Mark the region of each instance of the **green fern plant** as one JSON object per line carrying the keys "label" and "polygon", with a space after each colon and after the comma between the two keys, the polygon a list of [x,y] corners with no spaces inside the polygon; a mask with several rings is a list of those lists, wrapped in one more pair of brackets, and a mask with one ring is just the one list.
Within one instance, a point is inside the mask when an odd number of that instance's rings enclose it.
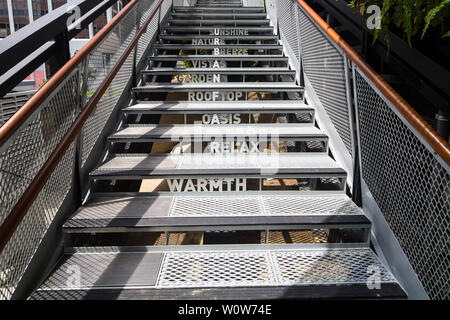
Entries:
{"label": "green fern plant", "polygon": [[367,18],[369,16],[366,12],[366,8],[372,5],[377,5],[381,10],[380,14],[381,22],[380,29],[376,29],[374,33],[374,42],[379,38],[383,38],[389,47],[390,43],[389,35],[389,31],[397,27],[404,35],[411,47],[414,39],[421,40],[427,35],[439,35],[443,38],[450,37],[450,32],[448,29],[450,26],[450,0],[350,0],[349,5],[357,10]]}

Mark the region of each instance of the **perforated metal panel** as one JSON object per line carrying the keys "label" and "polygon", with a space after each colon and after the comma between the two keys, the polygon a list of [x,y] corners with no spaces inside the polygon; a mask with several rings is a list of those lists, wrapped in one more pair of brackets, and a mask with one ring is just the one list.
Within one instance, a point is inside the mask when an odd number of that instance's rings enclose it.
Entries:
{"label": "perforated metal panel", "polygon": [[72,185],[72,180],[75,151],[73,144],[67,151],[28,212],[3,250],[0,255],[0,300],[10,298],[39,246],[45,234],[56,215]]}
{"label": "perforated metal panel", "polygon": [[[136,23],[138,8],[136,5],[94,50],[88,57],[89,69],[89,76],[87,86],[87,94],[89,99],[91,94],[97,89],[112,69],[136,34]],[[97,104],[96,108],[87,121],[83,128],[82,141],[82,163],[84,164],[96,142],[104,126],[128,82],[132,73],[133,56],[129,55],[105,93]]]}
{"label": "perforated metal panel", "polygon": [[264,196],[264,205],[269,215],[296,215],[304,213],[309,215],[318,214],[362,214],[361,210],[346,196],[338,197],[340,196],[332,197],[300,197],[278,196]]}
{"label": "perforated metal panel", "polygon": [[[90,98],[116,62],[136,32],[136,17],[137,7],[135,7],[110,33],[82,63],[71,72],[46,100],[41,103],[29,119],[3,147],[0,156],[0,225],[6,218],[61,140],[80,111],[81,103]],[[75,148],[73,144],[67,151],[3,251],[0,256],[0,299],[10,299],[22,276],[73,184],[72,178],[75,161]],[[84,162],[92,149],[105,123],[123,91],[124,84],[130,79],[133,55],[130,55],[98,104],[96,109],[86,123],[82,136],[82,157]],[[82,87],[82,78],[88,73],[87,89]],[[84,63],[89,63],[88,72],[84,72]],[[150,0],[142,0],[144,4]]]}
{"label": "perforated metal panel", "polygon": [[253,286],[262,285],[269,285],[274,283],[275,277],[273,269],[266,252],[232,252],[222,251],[220,252],[212,252],[166,253],[158,282],[158,286],[165,287],[210,287],[240,285],[249,285]]}
{"label": "perforated metal panel", "polygon": [[433,299],[450,299],[449,285],[450,273],[448,255],[450,227],[449,223],[450,201],[450,179],[448,166],[444,167],[395,113],[390,105],[383,100],[357,69],[356,74],[356,89],[358,109],[361,151],[362,175],[391,228],[428,294]]}
{"label": "perforated metal panel", "polygon": [[298,63],[300,60],[300,52],[299,43],[300,35],[297,20],[297,2],[290,0],[278,0],[276,6],[277,4],[277,17],[281,35],[287,40],[287,43],[295,56]]}
{"label": "perforated metal panel", "polygon": [[211,196],[211,197],[176,197],[169,216],[248,216],[264,214],[263,206],[259,198],[255,197],[216,197]]}
{"label": "perforated metal panel", "polygon": [[[149,45],[152,41],[157,36],[158,20],[157,18],[153,18],[148,26],[146,31],[141,37],[138,43],[137,48],[137,59],[138,63],[140,62],[142,57]],[[140,2],[140,10],[141,14],[140,19],[140,26],[144,23],[150,14],[150,7],[154,4],[155,0],[150,0],[148,1]]]}
{"label": "perforated metal panel", "polygon": [[303,66],[304,72],[307,76],[333,124],[351,155],[352,151],[352,145],[350,121],[348,105],[347,86],[345,75],[345,66],[344,57],[341,53],[326,37],[304,12],[302,8],[298,6],[298,17],[300,24],[300,35]]}
{"label": "perforated metal panel", "polygon": [[395,281],[391,274],[381,266],[375,255],[369,250],[348,250],[346,251],[328,251],[294,252],[296,251],[277,252],[273,254],[274,265],[280,282],[285,285],[304,284],[343,283],[347,284],[360,283],[365,283],[368,278],[368,266],[378,267],[380,272],[380,282],[391,282]]}
{"label": "perforated metal panel", "polygon": [[391,274],[384,268],[371,250],[367,249],[356,249],[352,250],[303,250],[243,251],[179,252],[169,252],[165,254],[159,277],[156,286],[165,288],[176,287],[214,287],[237,286],[272,286],[320,284],[351,284],[360,283],[365,284],[370,274],[368,270],[372,268],[379,271],[379,283],[396,282]]}

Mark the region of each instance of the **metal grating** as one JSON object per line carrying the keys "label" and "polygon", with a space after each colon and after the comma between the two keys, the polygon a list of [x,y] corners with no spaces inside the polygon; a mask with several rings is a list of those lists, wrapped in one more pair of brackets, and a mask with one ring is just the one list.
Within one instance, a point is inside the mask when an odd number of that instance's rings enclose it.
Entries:
{"label": "metal grating", "polygon": [[264,196],[264,205],[269,215],[293,215],[306,214],[310,215],[339,214],[362,214],[361,210],[347,197],[300,197],[278,196]]}
{"label": "metal grating", "polygon": [[248,286],[267,285],[274,284],[276,278],[269,259],[267,252],[230,251],[220,251],[217,252],[166,253],[158,282],[158,286],[163,287],[208,287],[231,286],[244,285]]}
{"label": "metal grating", "polygon": [[450,227],[449,223],[450,201],[450,178],[447,167],[443,167],[426,147],[395,113],[392,109],[377,93],[365,79],[357,68],[356,72],[356,89],[358,109],[361,151],[362,175],[397,239],[431,299],[450,299],[450,272],[448,256]]}
{"label": "metal grating", "polygon": [[[55,148],[59,143],[79,112],[84,99],[89,99],[115,63],[136,31],[136,6],[112,31],[97,47],[88,58],[68,75],[51,96],[41,103],[33,115],[3,147],[0,156],[0,224],[3,222]],[[72,186],[72,178],[75,161],[75,148],[73,144],[66,153],[5,248],[0,255],[0,299],[10,299],[34,254]],[[82,133],[82,158],[84,162],[92,149],[105,123],[123,91],[124,85],[130,77],[133,58],[131,54],[98,104],[97,108],[87,122]],[[87,88],[82,87],[81,78],[87,75]],[[86,63],[88,72],[83,72]]]}
{"label": "metal grating", "polygon": [[[154,17],[149,24],[146,31],[142,35],[138,43],[137,48],[137,59],[138,65],[145,52],[147,51],[148,47],[155,39],[158,27],[158,20]],[[149,1],[140,2],[140,12],[142,12],[140,19],[140,25],[142,25],[148,17],[150,13],[150,9],[154,3],[154,0]]]}
{"label": "metal grating", "polygon": [[[89,77],[87,83],[87,97],[89,98],[92,94],[99,86],[116,63],[136,34],[137,26],[136,22],[139,11],[141,24],[149,15],[151,9],[153,8],[154,0],[150,1],[142,1],[129,12],[123,19],[98,46],[88,57],[89,69]],[[99,141],[99,137],[113,110],[115,109],[124,90],[131,79],[133,64],[133,54],[130,54],[111,83],[107,90],[98,103],[96,108],[87,121],[83,128],[82,141],[82,163],[83,167],[95,144]],[[158,28],[158,13],[156,13],[149,24],[146,31],[140,39],[137,48],[137,63],[141,62],[150,44],[155,41]],[[170,10],[171,1],[165,0],[161,6],[161,19]]]}
{"label": "metal grating", "polygon": [[32,117],[29,123],[21,128],[18,135],[14,138],[10,140],[11,142],[0,155],[0,225],[17,202],[61,139],[74,120],[78,109],[78,100],[75,93],[78,86],[78,69],[75,69],[65,80],[55,95],[44,101],[40,108]]}
{"label": "metal grating", "polygon": [[279,286],[292,285],[351,284],[360,283],[365,284],[369,276],[368,268],[378,268],[380,276],[380,283],[395,282],[394,278],[383,266],[373,252],[369,249],[323,250],[312,250],[234,251],[170,252],[165,254],[157,283],[158,287],[164,288],[177,287],[219,287],[242,286]]}
{"label": "metal grating", "polygon": [[368,276],[368,266],[374,266],[379,268],[380,272],[380,282],[394,282],[395,280],[391,274],[380,264],[374,253],[369,250],[343,250],[341,251],[306,251],[302,252],[296,251],[277,252],[273,254],[275,269],[279,278],[279,282],[285,285],[313,284],[342,283],[349,284],[362,283],[366,283]]}
{"label": "metal grating", "polygon": [[298,25],[297,20],[297,2],[290,0],[279,0],[276,5],[277,7],[278,23],[280,30],[281,35],[285,37],[290,48],[294,54],[299,64],[300,60],[300,54],[299,41],[300,37]]}
{"label": "metal grating", "polygon": [[251,216],[264,214],[263,206],[259,198],[255,197],[236,197],[176,197],[170,212],[170,216]]}
{"label": "metal grating", "polygon": [[75,148],[73,143],[63,157],[48,181],[28,212],[0,255],[0,300],[5,299],[10,299],[22,276],[32,259],[50,225],[56,216],[72,185],[73,168],[75,153]]}
{"label": "metal grating", "polygon": [[307,76],[332,122],[348,150],[351,155],[352,152],[352,145],[350,121],[348,105],[348,90],[346,81],[345,58],[310,19],[303,11],[302,7],[298,7],[300,26],[300,35],[302,54],[302,59],[304,72]]}
{"label": "metal grating", "polygon": [[[87,95],[89,99],[92,94],[100,85],[112,69],[129,44],[136,33],[136,23],[138,6],[135,6],[111,32],[106,37],[88,57],[89,69],[89,75],[87,83]],[[82,164],[84,164],[104,127],[129,80],[132,73],[133,56],[129,55],[105,93],[97,104],[96,108],[87,121],[83,128],[82,139]]]}

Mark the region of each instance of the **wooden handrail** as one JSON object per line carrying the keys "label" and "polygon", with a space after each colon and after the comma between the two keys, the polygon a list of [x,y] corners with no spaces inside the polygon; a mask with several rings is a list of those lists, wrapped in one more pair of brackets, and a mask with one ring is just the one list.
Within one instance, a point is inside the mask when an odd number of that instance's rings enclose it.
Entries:
{"label": "wooden handrail", "polygon": [[[109,74],[105,78],[89,101],[76,118],[68,130],[21,197],[4,221],[0,228],[0,254],[8,242],[21,222],[67,150],[73,142],[106,90],[142,35],[146,30],[148,25],[160,7],[164,0],[158,0],[148,17],[116,63]],[[132,0],[123,10],[118,13],[110,23],[101,30],[108,28],[104,32],[100,32],[79,51],[52,79],[57,76],[61,78],[47,83],[45,97],[47,97],[57,86],[95,47],[107,34],[139,0]],[[15,118],[12,127],[17,130],[18,123],[23,123],[39,105],[46,98],[35,98],[32,103],[28,103],[27,110],[22,112],[21,118]]]}
{"label": "wooden handrail", "polygon": [[450,166],[450,145],[408,104],[382,77],[343,39],[303,0],[297,0],[297,2],[306,12],[328,35],[344,52],[367,77],[393,105],[403,116],[410,124],[423,138],[440,157]]}

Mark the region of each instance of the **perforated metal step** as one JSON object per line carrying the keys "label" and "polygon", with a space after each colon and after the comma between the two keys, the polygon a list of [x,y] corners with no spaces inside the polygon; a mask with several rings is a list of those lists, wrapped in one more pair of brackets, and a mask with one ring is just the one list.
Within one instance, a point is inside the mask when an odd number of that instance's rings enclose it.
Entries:
{"label": "perforated metal step", "polygon": [[160,37],[161,40],[180,41],[186,41],[190,42],[194,39],[211,40],[217,39],[222,40],[233,40],[231,41],[239,40],[250,41],[252,42],[269,40],[278,41],[278,36],[270,35],[203,35],[193,34],[173,35],[161,34]]}
{"label": "perforated metal step", "polygon": [[260,193],[248,192],[244,193],[229,192],[225,193],[173,193],[149,194],[141,193],[96,195],[86,204],[77,211],[74,216],[64,224],[64,230],[69,233],[104,232],[110,232],[119,229],[124,232],[123,228],[133,229],[137,228],[141,231],[193,231],[218,230],[296,230],[316,228],[332,229],[337,228],[359,228],[370,229],[370,223],[361,210],[342,192],[284,192],[278,193],[270,192]]}
{"label": "perforated metal step", "polygon": [[[258,246],[206,246],[150,247],[86,248],[79,248],[65,254],[62,258],[60,264],[45,283],[32,295],[31,299],[122,299],[126,298],[145,299],[183,298],[196,299],[254,299],[295,298],[358,297],[363,298],[404,297],[404,293],[392,275],[368,247],[360,245],[295,245],[282,247],[274,245]],[[379,289],[373,289],[368,285],[373,270],[377,270]],[[73,282],[73,266],[77,266],[80,276],[79,281]]]}
{"label": "perforated metal step", "polygon": [[328,155],[321,153],[259,153],[215,155],[207,154],[152,154],[148,156],[136,155],[116,155],[89,174],[94,179],[142,179],[146,177],[213,177],[222,176],[235,177],[239,176],[258,177],[274,177],[279,176],[300,177],[314,177],[323,178],[327,177],[346,178],[346,172],[332,159]]}
{"label": "perforated metal step", "polygon": [[185,83],[181,84],[163,83],[153,83],[133,88],[133,91],[138,92],[231,92],[235,91],[242,92],[297,92],[302,93],[304,89],[296,84],[295,82],[226,82],[222,83]]}
{"label": "perforated metal step", "polygon": [[205,49],[216,49],[214,48],[223,49],[239,49],[239,50],[243,49],[252,50],[282,50],[282,46],[277,44],[230,44],[202,45],[180,44],[171,44],[157,43],[152,46],[157,49],[170,50],[182,50]]}
{"label": "perforated metal step", "polygon": [[191,12],[174,12],[176,13],[172,13],[172,17],[179,18],[200,18],[205,19],[218,18],[241,19],[247,19],[251,18],[256,19],[265,19],[267,15],[265,14],[267,13],[229,13],[217,12],[211,13],[207,12],[203,13]]}
{"label": "perforated metal step", "polygon": [[148,59],[155,61],[182,61],[186,60],[215,61],[278,61],[287,62],[288,58],[283,56],[282,54],[274,55],[244,55],[238,54],[240,55],[160,55],[152,56]]}
{"label": "perforated metal step", "polygon": [[273,27],[249,27],[245,28],[239,27],[209,27],[189,26],[179,27],[173,26],[169,26],[164,28],[167,32],[172,33],[192,33],[205,32],[210,33],[211,31],[228,32],[239,32],[244,31],[248,33],[270,32],[271,34],[273,31]]}
{"label": "perforated metal step", "polygon": [[133,114],[159,114],[164,113],[183,114],[226,113],[306,113],[312,115],[314,114],[314,109],[300,101],[290,100],[268,100],[264,101],[241,101],[237,102],[231,101],[213,101],[215,102],[203,101],[141,101],[134,105],[122,109],[123,112]]}
{"label": "perforated metal step", "polygon": [[212,125],[192,124],[168,124],[128,126],[113,134],[108,137],[109,140],[115,142],[143,142],[166,141],[202,141],[204,142],[213,141],[220,138],[249,139],[258,139],[258,141],[264,141],[276,139],[283,141],[287,140],[300,141],[320,141],[324,142],[328,141],[328,136],[316,127],[311,124],[306,123],[298,124],[242,124],[216,124]]}
{"label": "perforated metal step", "polygon": [[261,25],[270,25],[270,19],[238,19],[234,20],[230,19],[177,19],[169,18],[167,22],[171,25],[229,25],[238,26]]}
{"label": "perforated metal step", "polygon": [[202,11],[209,12],[213,11],[214,12],[223,12],[227,11],[238,12],[252,12],[263,13],[265,9],[262,7],[241,7],[229,8],[223,7],[225,8],[219,7],[218,8],[212,7],[202,6],[190,7],[186,7],[174,6],[173,9],[174,11],[193,12],[197,12]]}
{"label": "perforated metal step", "polygon": [[147,70],[142,71],[143,74],[156,75],[173,75],[192,74],[196,75],[203,74],[212,74],[235,75],[289,75],[295,76],[295,70],[291,70],[287,67],[281,68],[264,68],[258,67],[260,68],[201,68],[203,69],[195,68],[155,68]]}

